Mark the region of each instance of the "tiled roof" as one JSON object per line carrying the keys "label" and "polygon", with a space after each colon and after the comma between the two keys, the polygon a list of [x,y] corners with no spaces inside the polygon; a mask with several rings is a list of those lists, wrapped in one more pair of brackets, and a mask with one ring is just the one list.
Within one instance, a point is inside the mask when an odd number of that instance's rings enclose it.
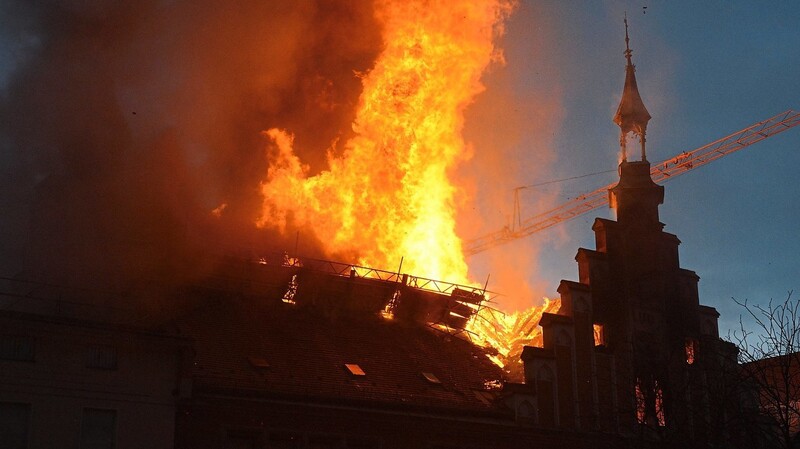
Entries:
{"label": "tiled roof", "polygon": [[[330,312],[326,314],[312,308],[280,303],[256,306],[243,300],[225,302],[202,308],[176,322],[181,334],[195,340],[196,357],[193,369],[194,391],[223,391],[234,394],[297,397],[317,401],[349,401],[385,406],[422,406],[468,411],[489,411],[496,407],[486,398],[492,395],[476,394],[485,390],[485,382],[503,379],[502,371],[487,358],[481,349],[464,340],[417,324],[388,321],[378,317]],[[344,364],[357,364],[364,372],[365,376],[354,376]],[[432,373],[442,384],[431,383],[422,373]]]}

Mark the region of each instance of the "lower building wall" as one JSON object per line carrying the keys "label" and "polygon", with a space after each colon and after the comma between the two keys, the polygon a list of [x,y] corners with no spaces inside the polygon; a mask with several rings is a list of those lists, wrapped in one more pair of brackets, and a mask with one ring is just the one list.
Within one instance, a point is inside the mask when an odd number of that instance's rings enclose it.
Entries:
{"label": "lower building wall", "polygon": [[112,425],[113,439],[108,446],[92,446],[96,447],[113,447],[117,449],[135,449],[140,448],[165,449],[172,448],[174,440],[175,412],[174,405],[145,403],[127,400],[100,400],[73,394],[68,394],[61,396],[52,395],[16,393],[0,390],[0,404],[23,405],[27,410],[27,449],[40,449],[60,447],[67,448],[75,448],[82,447],[81,442],[104,440],[104,435],[95,431],[94,436],[86,435],[85,422],[94,418],[95,426]]}
{"label": "lower building wall", "polygon": [[4,316],[0,314],[0,430],[0,448],[41,449],[59,447],[65,448],[168,449],[174,446],[175,413],[177,397],[176,385],[180,352],[186,342],[171,337],[134,332],[114,326],[89,324],[38,317]]}
{"label": "lower building wall", "polygon": [[435,413],[406,413],[388,410],[350,408],[341,406],[330,407],[298,403],[265,402],[229,399],[204,398],[196,399],[179,406],[176,431],[176,449],[265,448],[326,448],[397,449],[416,448],[447,449],[468,448],[472,449],[557,448],[605,448],[620,447],[620,441],[617,437],[601,434],[581,434],[519,426],[510,418],[449,417]]}

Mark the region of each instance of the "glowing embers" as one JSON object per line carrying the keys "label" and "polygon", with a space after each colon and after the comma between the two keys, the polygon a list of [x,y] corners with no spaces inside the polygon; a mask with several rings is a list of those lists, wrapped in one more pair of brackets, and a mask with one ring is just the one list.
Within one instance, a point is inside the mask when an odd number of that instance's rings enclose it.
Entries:
{"label": "glowing embers", "polygon": [[685,343],[685,347],[686,363],[689,365],[693,365],[696,360],[698,346],[699,344],[697,340],[693,338],[686,338]]}
{"label": "glowing embers", "polygon": [[496,379],[492,379],[484,381],[484,389],[487,390],[491,391],[496,390],[502,390],[503,386],[503,384],[502,380]]}
{"label": "glowing embers", "polygon": [[380,316],[387,320],[393,320],[395,317],[395,310],[400,301],[401,293],[401,289],[397,288],[394,292],[390,300],[385,307],[380,313]]}
{"label": "glowing embers", "polygon": [[394,315],[393,313],[389,308],[382,310],[379,314],[382,318],[388,321],[394,320]]}
{"label": "glowing embers", "polygon": [[344,364],[345,369],[353,376],[356,377],[361,377],[366,376],[366,372],[357,364]]}

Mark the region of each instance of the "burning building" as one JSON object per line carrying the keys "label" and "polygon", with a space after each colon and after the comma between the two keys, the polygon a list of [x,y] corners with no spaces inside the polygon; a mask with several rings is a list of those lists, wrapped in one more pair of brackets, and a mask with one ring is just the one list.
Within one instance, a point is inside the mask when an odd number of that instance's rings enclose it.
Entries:
{"label": "burning building", "polygon": [[[189,376],[190,392],[178,402],[178,446],[201,447],[228,444],[240,447],[579,447],[616,447],[621,444],[660,447],[684,444],[699,448],[730,444],[737,434],[730,424],[735,421],[736,395],[725,389],[736,366],[735,347],[719,339],[716,309],[699,304],[696,273],[680,267],[677,236],[664,231],[658,214],[665,190],[652,181],[644,143],[650,116],[638,92],[630,48],[626,48],[626,83],[614,122],[621,127],[619,181],[609,192],[610,206],[617,211],[617,220],[595,219],[596,249],[581,248],[576,255],[579,280],[559,283],[560,309],[541,313],[541,345],[524,347],[519,356],[524,367],[524,383],[514,383],[501,368],[488,362],[492,352],[461,339],[468,321],[482,308],[486,291],[354,266],[290,258],[262,262],[270,287],[252,290],[275,292],[258,307],[213,303],[175,324],[184,333],[197,341],[196,358],[184,375]],[[641,160],[629,160],[626,137],[632,132],[640,142]]]}
{"label": "burning building", "polygon": [[[465,263],[454,228],[453,193],[446,174],[460,156],[463,110],[480,88],[480,74],[495,55],[490,40],[507,9],[491,2],[484,9],[464,7],[463,15],[481,26],[463,26],[461,14],[425,15],[427,21],[449,20],[464,46],[449,46],[452,35],[426,34],[410,17],[403,1],[387,6],[387,52],[365,83],[357,120],[357,135],[343,148],[344,158],[331,157],[331,169],[312,178],[293,151],[291,135],[274,128],[266,133],[277,150],[261,190],[264,202],[258,225],[284,227],[291,219],[300,224],[341,223],[342,227],[317,225],[332,253],[349,254],[361,249],[363,262],[344,264],[286,254],[214,262],[213,274],[171,293],[182,308],[154,329],[103,327],[104,350],[91,352],[103,366],[96,386],[110,385],[122,391],[92,393],[87,400],[76,393],[86,385],[66,382],[59,394],[79,397],[59,419],[72,420],[74,434],[83,415],[95,420],[93,447],[262,448],[600,448],[686,444],[704,447],[726,444],[731,436],[722,386],[736,350],[718,339],[716,310],[699,304],[696,274],[679,266],[677,236],[664,232],[658,209],[664,198],[663,188],[653,183],[645,151],[646,127],[650,117],[638,92],[629,48],[624,92],[615,120],[621,129],[620,181],[608,194],[618,219],[594,221],[596,248],[577,251],[579,282],[561,281],[560,300],[528,317],[518,329],[528,335],[539,324],[542,344],[516,348],[503,356],[525,369],[519,380],[491,361],[498,351],[470,342],[470,320],[478,320],[493,294],[468,284]],[[0,367],[14,376],[0,377],[0,416],[13,418],[17,447],[42,447],[45,441],[26,437],[46,431],[48,421],[39,419],[42,390],[20,390],[15,379],[38,377],[42,353],[32,349],[65,334],[86,333],[90,322],[59,321],[59,332],[16,324],[13,335],[3,335]],[[174,416],[174,433],[159,426],[158,442],[142,443],[154,423],[134,420],[122,405],[132,395],[147,396],[148,384],[140,369],[159,356],[158,416]],[[365,267],[399,261],[409,255],[406,271],[430,270],[419,277]],[[626,135],[632,131],[641,141],[641,161],[628,160]],[[76,366],[74,349],[52,363],[51,371]],[[137,351],[115,351],[135,334]],[[391,192],[372,202],[364,192]],[[366,160],[378,165],[372,173],[361,172]],[[371,248],[354,248],[363,239],[370,239]],[[5,295],[9,308],[18,304],[14,296]],[[87,343],[78,338],[72,346],[84,350]],[[456,74],[458,79],[436,76],[444,72]],[[460,285],[429,278],[449,278]],[[2,317],[20,323],[20,316]],[[214,215],[227,214],[221,205]]]}
{"label": "burning building", "polygon": [[[472,343],[466,326],[493,296],[482,289],[321,260],[280,256],[247,262],[231,260],[214,281],[191,293],[202,305],[169,324],[182,337],[194,340],[194,357],[181,370],[181,393],[177,400],[176,447],[397,448],[422,447],[450,448],[553,447],[567,443],[572,447],[611,447],[620,439],[614,434],[559,426],[539,417],[538,403],[527,399],[531,385],[509,383],[507,374],[489,358],[495,351]],[[246,271],[246,284],[237,282]]]}

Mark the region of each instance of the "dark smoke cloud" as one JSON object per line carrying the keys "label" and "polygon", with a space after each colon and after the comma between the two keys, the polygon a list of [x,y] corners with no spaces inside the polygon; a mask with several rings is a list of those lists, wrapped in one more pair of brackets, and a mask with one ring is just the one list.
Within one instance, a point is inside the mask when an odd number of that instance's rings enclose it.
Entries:
{"label": "dark smoke cloud", "polygon": [[[323,168],[325,151],[335,138],[347,139],[361,87],[357,73],[369,71],[381,48],[380,30],[369,2],[337,2],[321,0],[235,0],[223,2],[210,0],[66,1],[4,2],[0,8],[0,38],[16,57],[5,64],[8,74],[0,99],[0,273],[61,283],[119,286],[147,276],[177,279],[195,275],[200,255],[294,246],[294,235],[285,240],[254,228],[261,201],[258,189],[266,171],[265,142],[259,131],[275,126],[294,132],[301,159],[315,171]],[[214,218],[209,211],[226,202],[221,218]]]}

